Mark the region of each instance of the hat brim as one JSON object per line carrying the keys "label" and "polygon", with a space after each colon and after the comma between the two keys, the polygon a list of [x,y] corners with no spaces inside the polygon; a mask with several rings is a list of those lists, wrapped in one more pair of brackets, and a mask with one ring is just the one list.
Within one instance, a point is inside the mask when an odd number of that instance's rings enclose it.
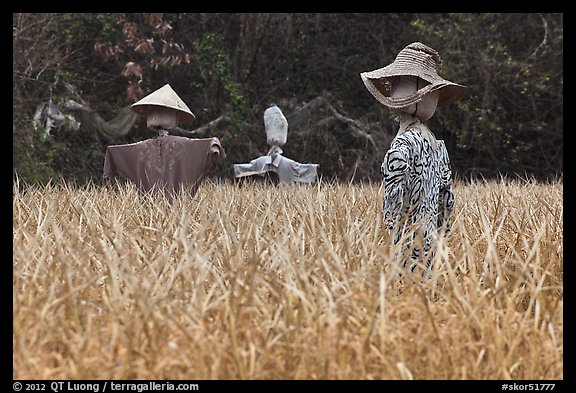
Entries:
{"label": "hat brim", "polygon": [[160,105],[156,104],[136,103],[131,106],[132,111],[142,116],[147,117],[153,109],[158,108],[170,108],[176,110],[178,114],[178,121],[184,123],[192,123],[195,119],[195,115],[191,112],[187,112],[178,107],[170,105],[164,104]]}
{"label": "hat brim", "polygon": [[161,88],[153,92],[132,105],[131,106],[132,111],[140,115],[147,117],[151,110],[155,107],[171,108],[178,112],[178,118],[179,122],[192,122],[195,118],[195,116],[185,103],[180,98],[171,87],[168,83]]}
{"label": "hat brim", "polygon": [[[466,93],[467,87],[452,82],[442,78],[437,75],[416,70],[396,69],[392,64],[386,67],[368,72],[360,73],[361,78],[369,92],[382,104],[392,109],[401,109],[416,103],[420,101],[425,94],[437,90],[439,91],[439,97],[437,106],[442,106],[460,100]],[[400,77],[401,76],[413,76],[418,77],[430,83],[409,96],[392,98],[388,96],[383,81],[388,78]]]}

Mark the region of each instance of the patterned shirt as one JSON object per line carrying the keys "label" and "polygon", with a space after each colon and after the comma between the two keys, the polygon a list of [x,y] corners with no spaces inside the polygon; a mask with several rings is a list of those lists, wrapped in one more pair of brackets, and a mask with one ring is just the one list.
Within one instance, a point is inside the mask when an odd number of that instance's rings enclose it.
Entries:
{"label": "patterned shirt", "polygon": [[[392,231],[395,245],[404,237],[402,251],[404,255],[411,249],[411,270],[415,272],[420,256],[420,246],[422,246],[427,269],[431,269],[431,261],[434,254],[430,250],[438,229],[443,228],[449,232],[449,220],[454,204],[454,195],[451,188],[452,175],[448,153],[443,140],[437,140],[437,148],[434,150],[429,141],[417,130],[409,128],[405,132],[395,137],[383,160],[381,170],[384,180],[385,192],[383,206],[383,216],[385,224]],[[410,239],[404,236],[406,229],[413,231],[413,235]],[[403,267],[409,263],[405,258]],[[419,242],[414,240],[418,238]]]}

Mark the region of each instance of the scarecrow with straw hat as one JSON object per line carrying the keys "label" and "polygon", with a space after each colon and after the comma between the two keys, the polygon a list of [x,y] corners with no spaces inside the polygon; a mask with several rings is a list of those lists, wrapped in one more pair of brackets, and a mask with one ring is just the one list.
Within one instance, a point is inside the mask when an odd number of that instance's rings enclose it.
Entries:
{"label": "scarecrow with straw hat", "polygon": [[401,243],[401,255],[397,256],[402,267],[414,272],[421,272],[422,277],[431,279],[434,240],[440,234],[449,232],[449,221],[454,205],[454,196],[451,186],[452,175],[448,153],[443,140],[437,140],[425,122],[432,117],[437,108],[461,99],[466,91],[466,87],[446,80],[437,74],[437,67],[443,63],[437,51],[422,43],[416,42],[410,44],[399,52],[394,62],[382,68],[359,74],[369,92],[381,103],[393,111],[399,124],[399,130],[384,158],[381,167],[384,183],[383,217],[385,225],[391,232],[394,244]]}

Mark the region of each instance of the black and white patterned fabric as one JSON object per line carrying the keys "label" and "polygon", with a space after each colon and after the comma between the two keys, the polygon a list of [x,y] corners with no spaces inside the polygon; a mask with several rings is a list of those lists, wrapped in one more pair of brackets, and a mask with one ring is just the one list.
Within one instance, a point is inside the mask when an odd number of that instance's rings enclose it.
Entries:
{"label": "black and white patterned fabric", "polygon": [[386,227],[390,230],[395,245],[401,242],[400,255],[394,256],[403,268],[407,267],[413,272],[421,271],[422,277],[431,279],[432,262],[435,252],[433,248],[434,242],[438,235],[449,232],[450,226],[449,221],[454,205],[454,196],[451,185],[452,175],[449,157],[443,140],[437,140],[435,149],[429,139],[416,128],[407,128],[405,132],[401,133],[395,137],[383,160],[381,170],[384,180],[383,216]]}

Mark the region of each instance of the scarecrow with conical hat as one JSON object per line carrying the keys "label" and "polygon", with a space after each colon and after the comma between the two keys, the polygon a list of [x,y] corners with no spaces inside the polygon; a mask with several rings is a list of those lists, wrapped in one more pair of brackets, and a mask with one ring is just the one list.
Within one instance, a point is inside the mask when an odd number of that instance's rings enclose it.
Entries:
{"label": "scarecrow with conical hat", "polygon": [[146,117],[148,128],[157,131],[160,136],[166,136],[170,130],[176,129],[179,123],[194,121],[195,116],[192,112],[172,88],[169,84],[165,84],[164,86],[151,93],[132,105],[131,106],[132,111],[142,116]]}
{"label": "scarecrow with conical hat", "polygon": [[172,135],[168,131],[177,130],[180,123],[193,121],[196,117],[170,86],[166,84],[130,106],[134,112],[146,118],[148,128],[157,131],[159,136],[134,143],[108,146],[106,150],[103,179],[109,179],[118,176],[132,180],[142,191],[163,190],[170,203],[176,193],[183,189],[187,189],[192,197],[196,193],[202,180],[216,161],[226,158],[225,151],[217,137],[202,138],[196,139]]}
{"label": "scarecrow with conical hat", "polygon": [[394,62],[382,68],[359,74],[367,89],[379,102],[393,111],[399,124],[399,129],[380,167],[384,182],[383,218],[386,226],[391,232],[394,244],[402,243],[396,258],[402,268],[407,268],[412,272],[420,272],[422,277],[430,279],[434,254],[433,246],[438,235],[449,232],[450,226],[449,222],[454,205],[454,196],[451,185],[452,175],[448,153],[443,140],[437,140],[425,122],[433,116],[437,108],[461,99],[466,91],[466,87],[446,80],[437,74],[437,67],[443,63],[437,51],[422,43],[416,42],[410,44],[399,52]]}

